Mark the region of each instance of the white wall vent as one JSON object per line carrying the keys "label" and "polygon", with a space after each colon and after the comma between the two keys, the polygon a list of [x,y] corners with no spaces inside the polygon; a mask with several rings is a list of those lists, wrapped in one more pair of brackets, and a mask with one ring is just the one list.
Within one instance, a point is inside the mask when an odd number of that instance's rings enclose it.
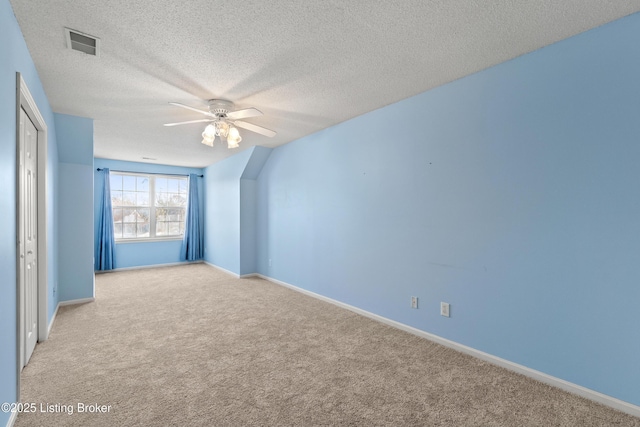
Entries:
{"label": "white wall vent", "polygon": [[99,56],[100,40],[99,38],[67,28],[65,28],[65,32],[67,48],[95,56]]}

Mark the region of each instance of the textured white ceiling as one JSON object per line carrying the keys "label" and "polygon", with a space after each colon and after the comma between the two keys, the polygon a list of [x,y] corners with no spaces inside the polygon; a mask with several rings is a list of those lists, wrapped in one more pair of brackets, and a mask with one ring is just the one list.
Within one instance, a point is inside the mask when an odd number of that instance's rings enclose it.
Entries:
{"label": "textured white ceiling", "polygon": [[[95,157],[144,162],[143,157],[157,158],[153,163],[204,167],[237,152],[217,144],[213,149],[200,144],[203,123],[164,128],[163,123],[203,118],[196,113],[167,104],[172,101],[206,109],[206,99],[225,98],[235,102],[237,108],[256,107],[266,115],[245,120],[277,131],[279,135],[272,139],[243,130],[241,149],[255,145],[278,146],[346,120],[451,81],[640,10],[640,0],[331,0],[317,1],[271,0],[216,1],[208,0],[99,0],[10,0],[54,112],[95,118]],[[98,58],[66,49],[64,26],[101,38],[102,51]]]}

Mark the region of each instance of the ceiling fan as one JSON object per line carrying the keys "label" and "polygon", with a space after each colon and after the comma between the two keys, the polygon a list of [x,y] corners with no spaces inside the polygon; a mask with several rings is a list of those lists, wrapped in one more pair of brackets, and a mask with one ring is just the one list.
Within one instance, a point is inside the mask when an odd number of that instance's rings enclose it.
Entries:
{"label": "ceiling fan", "polygon": [[173,126],[187,124],[209,122],[202,134],[203,139],[202,143],[212,147],[216,136],[222,141],[226,139],[229,148],[237,148],[242,139],[237,128],[238,127],[269,137],[275,136],[276,132],[266,128],[240,120],[241,119],[259,116],[264,114],[256,108],[250,108],[237,110],[233,111],[234,105],[231,101],[219,99],[212,99],[208,101],[209,107],[209,111],[202,110],[179,103],[171,102],[169,104],[201,113],[209,118],[181,122],[164,124],[164,126]]}

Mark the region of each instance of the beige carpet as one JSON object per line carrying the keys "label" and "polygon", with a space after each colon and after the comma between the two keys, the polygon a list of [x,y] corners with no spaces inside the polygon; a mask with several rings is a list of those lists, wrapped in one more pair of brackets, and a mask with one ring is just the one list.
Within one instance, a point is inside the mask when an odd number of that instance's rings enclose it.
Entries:
{"label": "beige carpet", "polygon": [[[204,264],[102,274],[96,277],[96,302],[60,308],[49,340],[38,346],[22,377],[22,402],[37,403],[36,413],[19,415],[16,426],[319,426],[640,426],[640,420],[567,393],[337,307],[258,278],[238,280]],[[78,412],[78,403],[104,405],[105,413]]]}

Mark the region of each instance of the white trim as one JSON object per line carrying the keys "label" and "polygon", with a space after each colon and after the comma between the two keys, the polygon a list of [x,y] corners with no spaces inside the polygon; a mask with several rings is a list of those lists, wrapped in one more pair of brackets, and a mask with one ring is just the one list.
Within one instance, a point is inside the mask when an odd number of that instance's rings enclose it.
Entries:
{"label": "white trim", "polygon": [[238,274],[226,269],[208,262],[206,261],[204,261],[204,263],[227,274],[228,274],[236,278],[240,278],[242,277]]}
{"label": "white trim", "polygon": [[[49,230],[47,222],[47,181],[48,137],[47,125],[29,89],[20,72],[16,72],[16,174],[20,173],[19,163],[20,127],[20,120],[21,108],[25,111],[37,129],[38,135],[37,166],[38,205],[37,218],[37,234],[38,242],[37,249],[38,271],[38,326],[38,342],[45,341],[48,337],[48,243],[47,239]],[[16,318],[17,322],[16,351],[16,395],[19,402],[21,391],[21,374],[23,361],[24,331],[23,307],[21,306],[22,296],[22,290],[20,284],[19,259],[16,259],[17,280],[16,285]],[[17,190],[16,194],[19,198],[20,177],[16,175]],[[16,211],[16,224],[20,224],[20,207]],[[17,246],[16,251],[18,255],[20,250]]]}
{"label": "white trim", "polygon": [[16,420],[17,420],[18,412],[16,411],[17,412],[12,412],[7,424],[6,427],[13,427]]}
{"label": "white trim", "polygon": [[87,298],[71,300],[58,302],[51,319],[48,325],[48,333],[50,334],[52,328],[59,310],[63,306],[74,305],[94,302],[96,298]]}
{"label": "white trim", "polygon": [[159,268],[173,266],[182,265],[203,263],[205,261],[199,260],[194,261],[188,261],[171,263],[161,264],[147,265],[137,266],[118,268],[110,270],[97,270],[93,273],[98,274],[103,274],[116,272],[121,271],[138,270],[142,269]]}
{"label": "white trim", "polygon": [[21,74],[17,72],[17,79],[19,83],[18,113],[20,107],[24,108],[38,130],[38,151],[37,155],[38,171],[38,273],[38,282],[39,286],[38,293],[38,342],[46,341],[48,334],[47,316],[48,306],[47,302],[48,294],[48,277],[47,236],[48,232],[47,221],[47,157],[48,141],[47,126]]}
{"label": "white trim", "polygon": [[223,272],[232,276],[239,279],[242,279],[254,277],[262,277],[262,276],[256,273],[251,273],[242,275],[238,274],[226,269],[213,264],[208,262],[204,261],[204,263]]}
{"label": "white trim", "polygon": [[640,407],[632,404],[570,382],[484,352],[401,323],[378,315],[330,298],[298,287],[282,281],[260,274],[253,274],[256,276],[274,283],[291,289],[351,311],[396,328],[472,356],[501,367],[585,398],[615,409],[633,416],[640,417]]}
{"label": "white trim", "polygon": [[52,328],[56,317],[61,304],[59,303],[57,304],[48,326],[48,336],[50,333]]}
{"label": "white trim", "polygon": [[183,241],[185,235],[180,235],[173,237],[164,237],[142,238],[123,238],[115,239],[115,244],[143,243],[158,242]]}
{"label": "white trim", "polygon": [[[94,302],[95,298],[91,297],[93,298],[86,298],[76,299],[72,300],[62,301],[58,303],[58,307],[66,306],[71,305],[75,305]],[[57,313],[57,308],[56,311]]]}

